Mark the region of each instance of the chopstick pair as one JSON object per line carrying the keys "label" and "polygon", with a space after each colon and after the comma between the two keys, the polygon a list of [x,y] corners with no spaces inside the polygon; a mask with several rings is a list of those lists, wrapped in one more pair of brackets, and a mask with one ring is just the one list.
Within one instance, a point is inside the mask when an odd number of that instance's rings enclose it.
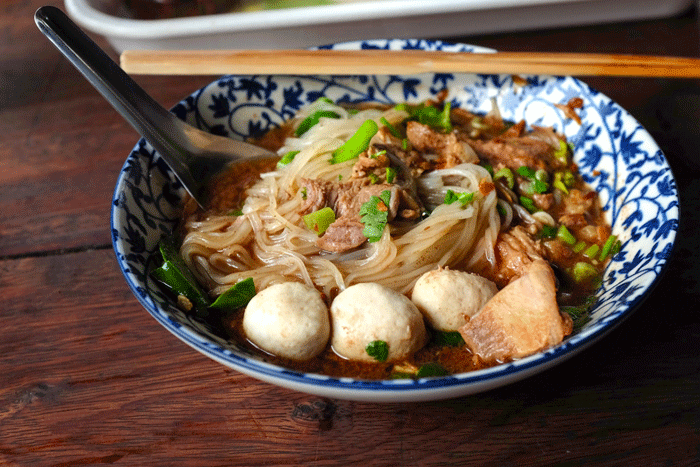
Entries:
{"label": "chopstick pair", "polygon": [[151,75],[178,75],[271,74],[304,75],[316,74],[327,75],[381,75],[410,74],[427,72],[448,73],[517,74],[535,74],[589,76],[700,78],[700,59],[685,57],[576,53],[505,52],[487,53],[461,53],[415,50],[390,51],[384,50],[283,50],[194,50],[172,51],[129,50],[121,53],[120,65],[127,73]]}

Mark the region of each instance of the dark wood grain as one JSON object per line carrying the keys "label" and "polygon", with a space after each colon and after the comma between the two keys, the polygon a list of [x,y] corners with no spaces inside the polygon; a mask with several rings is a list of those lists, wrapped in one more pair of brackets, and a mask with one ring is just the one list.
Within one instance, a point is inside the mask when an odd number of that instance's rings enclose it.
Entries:
{"label": "dark wood grain", "polygon": [[[682,196],[682,221],[676,249],[666,274],[643,306],[600,342],[561,365],[518,383],[475,396],[423,404],[374,404],[325,399],[267,385],[207,359],[172,336],[144,311],[124,282],[111,250],[108,217],[113,187],[124,159],[138,137],[37,31],[31,15],[41,4],[63,5],[60,1],[6,0],[0,4],[0,318],[0,465],[26,466],[123,465],[132,466],[373,465],[500,466],[541,465],[700,465],[700,234],[700,158],[696,148],[700,146],[700,87],[697,82],[648,79],[593,79],[588,82],[623,105],[652,132],[670,161]],[[462,38],[458,40],[505,50],[581,51],[660,54],[698,56],[698,16],[694,10],[673,19]],[[168,107],[213,78],[135,77],[158,100]]]}

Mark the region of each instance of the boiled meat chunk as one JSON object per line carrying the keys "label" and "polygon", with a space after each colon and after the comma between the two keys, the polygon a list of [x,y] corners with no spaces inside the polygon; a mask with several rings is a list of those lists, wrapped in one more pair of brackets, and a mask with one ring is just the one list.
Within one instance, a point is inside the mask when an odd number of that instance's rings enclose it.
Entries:
{"label": "boiled meat chunk", "polygon": [[521,276],[514,280],[500,291],[476,314],[459,331],[470,349],[487,362],[500,362],[525,357],[560,343],[572,330],[572,322],[569,316],[560,313],[556,301],[555,276],[549,264],[543,260],[535,260],[527,268]]}

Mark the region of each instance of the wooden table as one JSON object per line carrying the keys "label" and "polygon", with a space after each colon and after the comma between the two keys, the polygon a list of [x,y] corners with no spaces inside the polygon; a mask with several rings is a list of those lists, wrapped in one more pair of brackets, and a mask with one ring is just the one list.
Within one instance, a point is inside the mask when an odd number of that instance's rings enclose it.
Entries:
{"label": "wooden table", "polygon": [[[260,383],[199,355],[159,326],[138,303],[123,280],[112,252],[108,220],[112,192],[119,170],[138,136],[37,30],[32,13],[43,4],[63,5],[57,0],[4,0],[0,7],[0,317],[0,465],[24,466],[115,465],[145,466],[356,465],[700,465],[700,203],[700,82],[657,79],[586,79],[592,85],[623,105],[654,134],[674,169],[682,199],[682,224],[668,272],[642,307],[603,340],[562,365],[518,383],[475,396],[432,403],[381,405],[322,399]],[[699,56],[698,14],[693,10],[672,19],[499,35],[457,38],[465,42],[508,50],[619,52]],[[213,77],[137,77],[138,82],[167,108]]]}

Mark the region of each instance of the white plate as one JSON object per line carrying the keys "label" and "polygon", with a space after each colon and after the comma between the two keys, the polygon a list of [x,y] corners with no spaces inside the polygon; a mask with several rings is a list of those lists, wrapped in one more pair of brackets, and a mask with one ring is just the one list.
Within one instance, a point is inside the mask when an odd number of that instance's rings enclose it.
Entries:
{"label": "white plate", "polygon": [[[621,322],[646,298],[659,278],[672,251],[679,220],[679,201],[675,180],[668,163],[652,138],[633,117],[618,105],[580,81],[571,77],[525,76],[530,84],[520,87],[507,75],[424,74],[409,76],[370,76],[348,77],[306,76],[225,76],[185,98],[172,109],[176,115],[202,129],[240,139],[263,132],[279,124],[322,95],[344,102],[422,102],[448,87],[450,103],[481,114],[491,111],[494,98],[503,117],[512,121],[526,120],[530,125],[551,126],[565,134],[574,147],[574,158],[584,179],[598,191],[607,217],[623,246],[606,268],[603,284],[596,294],[598,300],[583,328],[546,352],[492,368],[444,377],[409,380],[366,381],[295,372],[265,362],[237,344],[215,334],[206,325],[180,311],[176,305],[146,273],[161,236],[171,234],[179,216],[184,190],[156,152],[142,138],[131,152],[118,179],[113,202],[111,221],[115,254],[129,286],[148,312],[174,335],[203,354],[241,372],[276,385],[326,397],[379,402],[424,401],[473,394],[516,381],[560,363],[594,343]],[[335,45],[347,49],[370,48],[412,49],[485,52],[471,46],[419,40],[378,40]],[[556,104],[564,104],[576,96],[583,99],[580,124],[566,117]],[[634,356],[616,355],[633,360]]]}
{"label": "white plate", "polygon": [[89,31],[105,36],[118,53],[128,49],[212,49],[299,48],[342,41],[381,38],[440,38],[529,29],[567,26],[666,17],[682,12],[693,4],[692,0],[474,0],[379,0],[313,7],[300,7],[291,9],[210,15],[196,17],[155,20],[130,19],[121,7],[123,0],[65,0],[66,11],[76,22]]}

